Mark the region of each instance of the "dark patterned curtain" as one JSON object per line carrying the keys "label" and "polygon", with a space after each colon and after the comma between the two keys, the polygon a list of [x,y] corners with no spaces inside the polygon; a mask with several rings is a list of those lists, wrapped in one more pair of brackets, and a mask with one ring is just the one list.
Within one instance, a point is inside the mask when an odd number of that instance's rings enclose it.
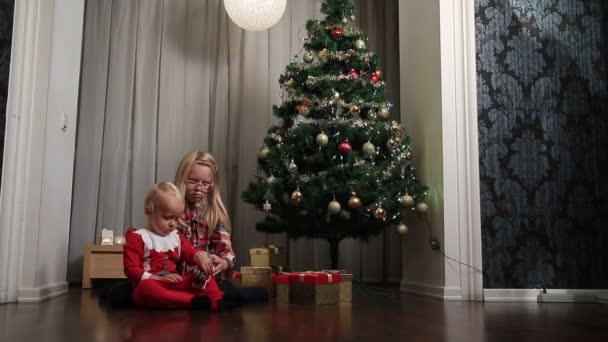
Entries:
{"label": "dark patterned curtain", "polygon": [[2,173],[3,158],[6,118],[6,110],[8,87],[10,63],[12,32],[14,7],[14,0],[0,0],[0,178]]}
{"label": "dark patterned curtain", "polygon": [[608,18],[606,0],[476,0],[476,22],[481,189],[483,265],[488,276],[484,280],[485,288],[608,288],[608,116],[607,68],[608,64]]}

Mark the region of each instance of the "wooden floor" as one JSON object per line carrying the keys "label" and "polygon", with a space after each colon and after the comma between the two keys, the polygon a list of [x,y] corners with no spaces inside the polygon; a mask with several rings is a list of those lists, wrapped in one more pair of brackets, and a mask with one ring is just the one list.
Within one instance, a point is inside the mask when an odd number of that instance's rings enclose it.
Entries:
{"label": "wooden floor", "polygon": [[95,292],[91,290],[70,289],[69,294],[37,304],[0,304],[0,341],[173,341],[338,341],[347,340],[376,341],[525,341],[608,341],[608,304],[475,303],[467,302],[447,302],[395,292],[394,298],[355,296],[353,303],[318,307],[274,304],[250,306],[228,313],[214,313],[183,311],[148,311],[133,309],[112,310],[99,306]]}

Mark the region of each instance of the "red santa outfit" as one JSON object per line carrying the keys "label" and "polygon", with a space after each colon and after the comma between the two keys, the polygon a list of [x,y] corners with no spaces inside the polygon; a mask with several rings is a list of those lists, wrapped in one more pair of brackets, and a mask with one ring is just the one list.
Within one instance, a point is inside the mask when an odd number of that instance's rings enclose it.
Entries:
{"label": "red santa outfit", "polygon": [[[223,223],[218,223],[214,230],[213,234],[209,234],[209,230],[207,225],[203,218],[202,208],[186,206],[185,210],[182,217],[187,225],[179,228],[184,237],[196,248],[218,256],[228,262],[229,269],[233,267],[235,262],[235,255],[232,246],[230,236]],[[184,267],[185,265],[181,265],[189,274],[193,269],[190,267]]]}
{"label": "red santa outfit", "polygon": [[196,280],[197,274],[191,273],[183,277],[182,281],[178,283],[169,283],[149,278],[153,275],[161,275],[171,273],[177,273],[176,266],[180,261],[192,266],[196,266],[195,255],[201,251],[195,248],[175,230],[166,236],[161,236],[148,229],[129,229],[126,234],[126,243],[124,247],[123,262],[125,275],[131,280],[133,289],[133,299],[137,306],[176,309],[192,307],[192,298],[199,296],[207,296],[211,303],[211,309],[217,309],[217,302],[224,296],[212,277],[203,289],[194,287]]}

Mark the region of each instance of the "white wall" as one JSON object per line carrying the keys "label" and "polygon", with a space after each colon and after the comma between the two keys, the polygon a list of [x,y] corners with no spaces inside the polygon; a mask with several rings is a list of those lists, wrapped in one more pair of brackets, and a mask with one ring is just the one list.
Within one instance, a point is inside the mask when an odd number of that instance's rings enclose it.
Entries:
{"label": "white wall", "polygon": [[[439,239],[443,243],[443,187],[442,100],[439,19],[439,2],[435,0],[399,1],[400,24],[399,29],[400,40],[401,78],[401,119],[406,131],[412,138],[414,150],[413,161],[417,168],[418,176],[430,189],[427,203],[430,209],[429,220],[433,231]],[[403,273],[402,285],[413,291],[427,291],[444,285],[444,267],[443,258],[430,249],[428,232],[424,223],[412,217],[408,222],[409,232],[403,243]],[[418,288],[423,285],[426,289]]]}
{"label": "white wall", "polygon": [[[16,1],[13,40],[14,48],[12,56],[7,117],[7,137],[5,143],[5,160],[0,207],[1,214],[0,239],[3,252],[0,271],[0,302],[17,300],[23,302],[36,301],[67,292],[66,273],[74,157],[76,119],[78,100],[84,7],[84,0],[33,0],[25,2]],[[67,130],[62,129],[63,112],[67,120]]]}
{"label": "white wall", "polygon": [[[402,120],[408,133],[412,136],[415,154],[414,163],[418,168],[419,178],[430,187],[428,202],[430,209],[429,221],[434,235],[439,239],[442,251],[449,257],[481,269],[481,232],[479,213],[479,189],[474,24],[474,0],[401,0],[399,4],[400,28],[401,90]],[[403,276],[401,287],[403,291],[419,293],[444,299],[482,299],[483,295],[481,274],[430,249],[428,232],[423,223],[414,221],[410,226],[410,232],[403,242]]]}

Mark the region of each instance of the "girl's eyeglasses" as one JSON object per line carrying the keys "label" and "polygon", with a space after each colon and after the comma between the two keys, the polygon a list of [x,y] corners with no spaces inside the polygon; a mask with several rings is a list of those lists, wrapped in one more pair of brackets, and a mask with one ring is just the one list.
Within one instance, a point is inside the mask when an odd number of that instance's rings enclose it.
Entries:
{"label": "girl's eyeglasses", "polygon": [[193,189],[200,188],[204,191],[209,191],[213,185],[213,182],[208,182],[196,181],[188,179],[185,183],[186,183],[186,187],[189,189]]}

